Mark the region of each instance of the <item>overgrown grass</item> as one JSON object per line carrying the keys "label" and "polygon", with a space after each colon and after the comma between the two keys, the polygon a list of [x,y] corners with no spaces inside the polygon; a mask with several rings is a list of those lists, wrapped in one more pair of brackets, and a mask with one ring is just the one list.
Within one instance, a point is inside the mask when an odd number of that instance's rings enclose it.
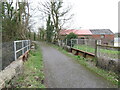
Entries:
{"label": "overgrown grass", "polygon": [[[112,50],[102,49],[103,48],[99,49],[101,48],[97,49],[97,53],[98,52],[101,54],[99,55],[106,56],[106,59],[108,57],[114,59],[118,59],[118,55],[119,51]],[[76,45],[72,48],[74,48],[88,52],[95,54],[95,48],[85,45]]]}
{"label": "overgrown grass", "polygon": [[37,45],[37,49],[35,50],[30,51],[28,60],[24,63],[24,70],[23,74],[14,79],[10,82],[11,87],[16,88],[45,88],[44,83],[44,79],[43,68],[43,64],[42,55],[39,47]]}
{"label": "overgrown grass", "polygon": [[[113,72],[107,71],[97,67],[94,65],[91,66],[90,63],[86,62],[89,61],[85,58],[80,56],[76,56],[70,53],[69,53],[60,47],[59,47],[55,45],[50,45],[53,47],[57,49],[68,56],[69,56],[75,60],[80,64],[86,67],[86,68],[100,76],[101,76],[112,83],[116,86],[118,86],[118,75]],[[91,63],[92,63],[92,62],[91,61]]]}
{"label": "overgrown grass", "polygon": [[[75,45],[74,48],[78,49],[89,52],[94,53],[95,53],[95,48],[89,47],[91,46],[83,45]],[[104,53],[111,54],[118,54],[118,51],[110,50],[104,49],[100,49],[99,51]]]}
{"label": "overgrown grass", "polygon": [[89,46],[85,45],[75,45],[73,48],[79,49],[84,51],[89,52],[94,54],[95,53],[95,49]]}

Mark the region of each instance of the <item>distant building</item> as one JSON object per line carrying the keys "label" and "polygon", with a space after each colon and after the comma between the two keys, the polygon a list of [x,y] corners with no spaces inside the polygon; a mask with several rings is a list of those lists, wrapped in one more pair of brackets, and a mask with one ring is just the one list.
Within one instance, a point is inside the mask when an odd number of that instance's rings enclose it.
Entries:
{"label": "distant building", "polygon": [[90,29],[91,33],[92,31],[92,36],[94,39],[101,40],[101,44],[112,45],[114,45],[114,33],[109,29]]}
{"label": "distant building", "polygon": [[60,31],[61,39],[64,39],[66,35],[71,34],[69,33],[73,33],[79,36],[78,37],[78,38],[85,39],[92,39],[101,40],[101,44],[113,45],[114,43],[114,33],[109,29],[92,29],[80,30],[71,29],[67,30],[62,30]]}

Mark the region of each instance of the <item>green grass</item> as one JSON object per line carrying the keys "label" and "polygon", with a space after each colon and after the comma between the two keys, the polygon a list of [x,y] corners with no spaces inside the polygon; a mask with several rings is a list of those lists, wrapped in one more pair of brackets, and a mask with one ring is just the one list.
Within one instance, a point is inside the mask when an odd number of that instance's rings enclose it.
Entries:
{"label": "green grass", "polygon": [[[102,49],[97,49],[98,51],[96,52],[99,52],[103,55],[101,56],[105,55],[104,56],[116,59],[118,58],[118,55],[119,51],[112,50]],[[89,47],[91,46],[81,45],[75,45],[73,48],[79,49],[84,51],[89,52],[95,54],[95,48]]]}
{"label": "green grass", "polygon": [[[88,69],[94,73],[95,73],[100,76],[104,78],[112,83],[117,86],[118,84],[118,75],[113,72],[107,71],[97,67],[94,65],[91,66],[89,62],[88,64],[88,60],[86,58],[79,56],[71,55],[73,54],[69,53],[60,47],[59,47],[55,45],[50,45],[53,47],[57,49],[68,56],[72,58],[74,59],[72,60],[75,60],[80,64],[84,66]],[[94,63],[96,62],[92,62],[90,63]]]}
{"label": "green grass", "polygon": [[91,46],[79,45],[75,45],[73,48],[79,49],[87,52],[94,53],[95,53],[95,49],[90,47]]}
{"label": "green grass", "polygon": [[[92,52],[90,53],[95,53],[95,48],[89,47],[91,46],[81,45],[75,45],[74,48],[79,49],[85,51]],[[118,51],[110,50],[104,49],[100,49],[100,52],[111,54],[118,54]]]}
{"label": "green grass", "polygon": [[110,54],[118,54],[118,51],[110,50],[104,49],[100,49],[100,52],[102,52]]}
{"label": "green grass", "polygon": [[41,55],[40,49],[38,46],[36,50],[34,50],[30,51],[28,60],[24,63],[24,70],[23,74],[17,77],[10,82],[11,87],[20,88],[45,88],[44,83],[44,79],[43,66],[42,53]]}

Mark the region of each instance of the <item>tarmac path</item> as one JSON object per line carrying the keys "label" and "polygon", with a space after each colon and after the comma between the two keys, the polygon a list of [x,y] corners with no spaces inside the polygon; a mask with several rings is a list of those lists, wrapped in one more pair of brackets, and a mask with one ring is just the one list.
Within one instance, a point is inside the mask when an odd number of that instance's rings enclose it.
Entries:
{"label": "tarmac path", "polygon": [[41,43],[40,44],[42,51],[44,63],[45,82],[46,87],[49,88],[114,88],[114,85],[113,85],[108,81],[104,79],[105,78],[99,76],[93,72],[89,71],[88,69],[83,66],[79,64],[74,60],[71,60],[73,59],[65,55],[56,49],[44,43],[39,42]]}

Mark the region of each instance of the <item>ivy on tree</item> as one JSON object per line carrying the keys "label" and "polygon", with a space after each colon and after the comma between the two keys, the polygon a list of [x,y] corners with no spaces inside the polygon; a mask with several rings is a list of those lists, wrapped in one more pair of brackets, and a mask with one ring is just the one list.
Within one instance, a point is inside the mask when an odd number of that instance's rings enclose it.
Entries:
{"label": "ivy on tree", "polygon": [[48,42],[52,42],[52,38],[54,27],[52,22],[51,19],[50,15],[48,15],[47,26],[46,32],[47,36],[47,40]]}

